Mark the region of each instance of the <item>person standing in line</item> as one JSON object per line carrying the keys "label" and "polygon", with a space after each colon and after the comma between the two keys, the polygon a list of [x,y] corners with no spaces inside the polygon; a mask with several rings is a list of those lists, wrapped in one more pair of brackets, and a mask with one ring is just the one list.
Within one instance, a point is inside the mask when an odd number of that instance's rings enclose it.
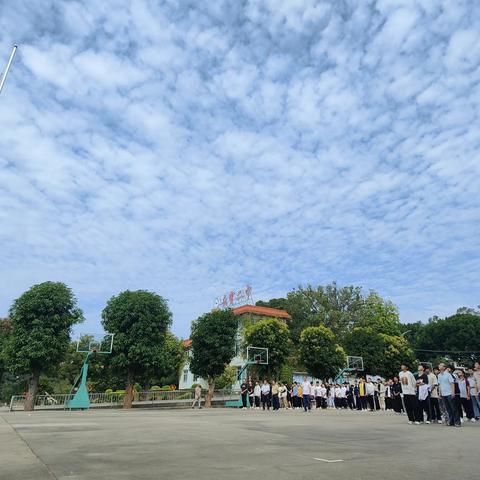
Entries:
{"label": "person standing in line", "polygon": [[314,389],[315,401],[316,409],[320,409],[321,407],[321,388],[319,380],[318,382],[317,380]]}
{"label": "person standing in line", "polygon": [[194,391],[194,400],[192,405],[192,409],[196,408],[195,407],[195,405],[198,405],[198,408],[201,409],[201,399],[202,389],[200,385],[198,384],[197,384]]}
{"label": "person standing in line", "polygon": [[404,363],[401,366],[401,373],[400,371],[399,376],[405,408],[408,418],[408,423],[418,425],[420,424],[419,411],[418,403],[416,393],[416,381],[414,376],[409,369],[409,366]]}
{"label": "person standing in line", "polygon": [[479,415],[479,420],[480,418],[480,361],[479,363],[478,361],[474,363],[473,373],[473,377],[475,381],[475,389],[474,391],[477,403]]}
{"label": "person standing in line", "polygon": [[303,405],[304,411],[306,412],[311,410],[310,397],[310,393],[311,387],[310,382],[308,382],[306,375],[302,384]]}
{"label": "person standing in line", "polygon": [[288,409],[292,409],[292,389],[291,385],[287,385],[287,405]]}
{"label": "person standing in line", "polygon": [[288,409],[287,392],[287,387],[282,383],[280,383],[279,386],[279,394],[280,406],[284,408],[284,409]]}
{"label": "person standing in line", "polygon": [[358,381],[355,381],[355,385],[354,385],[353,389],[355,400],[356,409],[361,412],[362,408],[360,397],[360,392],[359,385]]}
{"label": "person standing in line", "polygon": [[480,404],[478,394],[477,395],[478,387],[475,378],[473,374],[473,369],[468,372],[467,380],[469,384],[470,388],[470,395],[475,419],[478,420],[480,419]]}
{"label": "person standing in line", "polygon": [[362,411],[366,411],[368,409],[368,405],[365,380],[362,376],[359,381],[358,387],[359,389],[359,396],[361,409]]}
{"label": "person standing in line", "polygon": [[439,392],[443,403],[447,412],[449,421],[448,425],[460,427],[461,425],[460,418],[454,403],[455,391],[455,381],[453,375],[447,371],[445,363],[441,362],[438,367],[440,372],[438,376]]}
{"label": "person standing in line", "polygon": [[332,384],[329,385],[328,402],[328,407],[333,408],[335,407],[335,386]]}
{"label": "person standing in line", "polygon": [[303,391],[302,386],[299,382],[298,387],[298,407],[297,409],[301,410],[303,403]]}
{"label": "person standing in line", "polygon": [[279,396],[279,386],[275,380],[273,380],[272,383],[271,387],[271,391],[272,403],[273,411],[278,411],[280,407]]}
{"label": "person standing in line", "polygon": [[312,407],[313,404],[314,406],[315,399],[314,388],[314,384],[312,380],[310,383],[310,410]]}
{"label": "person standing in line", "polygon": [[434,372],[433,373],[427,364],[425,370],[428,380],[430,394],[429,397],[429,409],[431,421],[438,424],[441,420],[441,415],[439,403],[438,386],[438,381],[437,377]]}
{"label": "person standing in line", "polygon": [[418,366],[417,385],[417,395],[419,411],[418,415],[422,423],[424,420],[424,412],[426,416],[426,423],[429,424],[431,420],[430,404],[429,397],[429,380],[427,375],[425,371],[425,367],[422,363]]}
{"label": "person standing in line", "polygon": [[341,395],[340,386],[337,384],[335,384],[334,390],[335,394],[334,403],[336,409],[342,408],[341,407]]}
{"label": "person standing in line", "polygon": [[294,410],[297,410],[298,406],[298,387],[297,382],[295,382],[293,383],[292,392],[292,405]]}
{"label": "person standing in line", "polygon": [[365,385],[366,397],[369,409],[372,413],[375,409],[375,404],[374,399],[375,391],[375,387],[373,383],[371,378],[370,378]]}
{"label": "person standing in line", "polygon": [[468,420],[474,422],[475,422],[473,407],[471,399],[471,392],[470,385],[463,371],[459,369],[456,382],[458,384],[459,392],[459,398],[461,406],[463,409]]}
{"label": "person standing in line", "polygon": [[248,385],[248,391],[249,403],[249,407],[251,410],[254,406],[254,388],[253,384],[251,380],[249,380]]}
{"label": "person standing in line", "polygon": [[344,384],[340,386],[341,407],[341,408],[346,409],[348,408],[347,399],[347,387],[345,383]]}
{"label": "person standing in line", "polygon": [[261,387],[261,397],[262,409],[265,410],[265,409],[270,410],[270,386],[265,378],[264,381]]}
{"label": "person standing in line", "polygon": [[242,382],[241,387],[241,393],[242,405],[242,409],[247,409],[247,408],[248,388],[246,383],[244,382]]}
{"label": "person standing in line", "polygon": [[347,405],[350,410],[352,410],[355,408],[354,397],[354,387],[347,382],[346,381],[345,387],[346,385],[346,395]]}
{"label": "person standing in line", "polygon": [[258,380],[255,384],[254,391],[254,399],[255,409],[259,409],[260,408],[261,398],[261,388],[259,383]]}
{"label": "person standing in line", "polygon": [[400,414],[402,413],[403,409],[402,401],[401,396],[402,390],[401,385],[399,379],[395,376],[392,383],[391,387],[392,393],[392,405],[395,412],[395,413]]}
{"label": "person standing in line", "polygon": [[379,406],[381,411],[385,411],[386,409],[386,387],[385,383],[381,379],[378,383],[378,392]]}

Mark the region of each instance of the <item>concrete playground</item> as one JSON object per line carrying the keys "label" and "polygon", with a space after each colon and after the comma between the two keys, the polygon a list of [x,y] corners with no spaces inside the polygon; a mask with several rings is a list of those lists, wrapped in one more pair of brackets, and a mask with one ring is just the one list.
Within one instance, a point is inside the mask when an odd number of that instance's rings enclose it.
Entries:
{"label": "concrete playground", "polygon": [[86,412],[43,411],[27,414],[22,412],[0,413],[0,480],[57,480],[185,479],[244,479],[252,478],[264,480],[305,479],[396,479],[449,480],[453,478],[473,478],[478,466],[480,424],[466,424],[461,429],[438,425],[409,426],[405,417],[387,413],[367,413],[344,411],[314,411],[307,413],[296,411],[265,412],[222,409],[200,410],[150,410],[93,410]]}

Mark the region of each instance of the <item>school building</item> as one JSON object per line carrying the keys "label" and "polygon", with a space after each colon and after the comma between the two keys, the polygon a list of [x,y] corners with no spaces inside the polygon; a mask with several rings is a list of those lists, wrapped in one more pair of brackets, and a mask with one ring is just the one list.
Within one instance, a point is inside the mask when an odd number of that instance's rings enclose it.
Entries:
{"label": "school building", "polygon": [[[248,319],[254,323],[260,320],[268,318],[274,318],[287,323],[291,318],[287,311],[280,309],[251,305],[244,305],[232,309],[232,312],[241,319]],[[179,380],[179,389],[189,389],[193,384],[198,383],[204,388],[208,387],[207,382],[200,377],[195,376],[190,370],[188,361],[182,369]],[[237,335],[236,348],[236,354],[230,364],[240,370],[245,363],[246,359],[242,355],[241,347],[243,340],[239,330],[239,335]],[[187,339],[183,341],[184,349],[190,350],[191,345],[191,340]]]}

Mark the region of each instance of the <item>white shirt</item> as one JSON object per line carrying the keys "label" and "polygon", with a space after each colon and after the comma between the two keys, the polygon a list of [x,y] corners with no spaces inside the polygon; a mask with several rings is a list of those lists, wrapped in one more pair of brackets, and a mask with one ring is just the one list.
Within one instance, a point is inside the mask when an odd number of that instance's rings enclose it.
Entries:
{"label": "white shirt", "polygon": [[365,385],[365,392],[367,396],[369,396],[374,395],[375,389],[375,387],[373,383],[367,382]]}
{"label": "white shirt", "polygon": [[265,395],[270,393],[270,385],[266,384],[262,384],[261,389],[261,393],[263,393]]}
{"label": "white shirt", "polygon": [[343,385],[340,389],[340,394],[341,398],[346,398],[347,394],[347,388],[344,386]]}
{"label": "white shirt", "polygon": [[310,395],[311,387],[310,383],[308,382],[303,382],[302,385],[302,389],[303,395]]}
{"label": "white shirt", "polygon": [[315,394],[316,397],[320,397],[321,395],[321,389],[322,389],[320,385],[316,386],[315,386],[314,390]]}
{"label": "white shirt", "polygon": [[416,395],[416,381],[414,375],[409,371],[403,371],[399,373],[399,377],[402,390],[403,395]]}
{"label": "white shirt", "polygon": [[254,396],[259,397],[261,396],[261,389],[260,385],[256,385],[254,388]]}
{"label": "white shirt", "polygon": [[320,396],[324,398],[326,397],[327,389],[324,387],[320,387]]}
{"label": "white shirt", "polygon": [[437,398],[439,397],[438,392],[438,388],[434,388],[438,386],[438,380],[436,375],[432,372],[431,371],[428,375],[429,385],[431,393],[431,398]]}

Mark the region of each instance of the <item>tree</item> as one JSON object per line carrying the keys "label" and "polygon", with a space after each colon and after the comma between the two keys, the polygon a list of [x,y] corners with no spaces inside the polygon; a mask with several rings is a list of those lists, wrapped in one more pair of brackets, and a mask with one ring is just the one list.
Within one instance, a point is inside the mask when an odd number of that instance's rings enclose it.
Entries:
{"label": "tree", "polygon": [[237,377],[237,367],[232,365],[226,367],[224,371],[216,380],[216,387],[219,389],[228,389],[232,387],[236,383]]}
{"label": "tree", "polygon": [[293,342],[297,343],[301,333],[306,327],[323,325],[335,332],[337,336],[341,337],[351,329],[363,306],[363,299],[360,287],[350,286],[340,287],[334,282],[330,285],[314,287],[310,285],[306,287],[300,287],[287,294],[287,310],[292,317],[290,324]]}
{"label": "tree", "polygon": [[400,335],[401,331],[401,325],[397,307],[390,300],[385,300],[377,293],[371,290],[367,297],[364,298],[363,303],[360,309],[359,314],[356,318],[353,324],[354,327],[371,327],[375,332],[390,335]]}
{"label": "tree", "polygon": [[208,384],[208,392],[205,399],[205,406],[210,408],[215,386],[215,379],[223,374],[226,367],[231,361],[235,354],[236,339],[238,328],[238,319],[229,308],[225,310],[217,310],[204,314],[196,320],[192,322],[191,333],[191,353],[190,368],[193,373],[207,380]]}
{"label": "tree", "polygon": [[346,355],[344,350],[336,341],[335,336],[331,329],[324,326],[308,327],[302,331],[300,338],[300,359],[305,366],[308,372],[316,378],[327,379],[335,377],[338,373],[340,369],[346,365]]}
{"label": "tree", "polygon": [[40,374],[45,371],[50,371],[56,368],[65,355],[69,345],[71,326],[84,320],[82,312],[77,306],[77,301],[70,288],[59,282],[45,282],[32,287],[13,302],[9,312],[11,323],[11,332],[5,349],[7,364],[12,372],[20,374],[29,374],[28,393],[25,404],[25,411],[33,410],[38,391]]}
{"label": "tree", "polygon": [[255,306],[260,306],[274,308],[285,310],[287,310],[288,306],[288,302],[286,298],[274,298],[267,301],[264,301],[260,300],[256,302]]}
{"label": "tree", "polygon": [[[469,352],[474,351],[480,351],[480,316],[474,313],[460,313],[442,319],[437,317],[431,319],[424,326],[418,337],[416,347],[422,354],[423,358],[437,356],[441,353],[448,354],[448,356],[458,361],[462,361],[471,362],[471,356]],[[439,352],[428,352],[428,350],[434,350]]]}
{"label": "tree", "polygon": [[277,319],[270,319],[266,318],[245,327],[244,348],[250,345],[258,347],[268,348],[268,365],[257,365],[258,375],[278,376],[290,353],[291,346],[290,335],[288,327],[285,323]]}
{"label": "tree", "polygon": [[115,334],[111,362],[112,367],[126,376],[125,396],[123,408],[131,408],[133,400],[133,390],[135,379],[152,373],[164,357],[164,352],[167,332],[172,320],[172,315],[165,300],[158,294],[144,290],[132,291],[127,290],[111,298],[102,312],[102,324],[107,332]]}
{"label": "tree", "polygon": [[411,363],[414,359],[413,351],[404,337],[393,335],[388,335],[376,332],[370,327],[356,327],[345,337],[344,346],[349,355],[363,357],[364,369],[365,373],[386,376],[391,376],[397,373],[402,362]]}
{"label": "tree", "polygon": [[3,376],[6,370],[5,358],[6,352],[6,346],[11,330],[11,324],[10,319],[6,318],[4,319],[0,319],[0,385],[2,382]]}

